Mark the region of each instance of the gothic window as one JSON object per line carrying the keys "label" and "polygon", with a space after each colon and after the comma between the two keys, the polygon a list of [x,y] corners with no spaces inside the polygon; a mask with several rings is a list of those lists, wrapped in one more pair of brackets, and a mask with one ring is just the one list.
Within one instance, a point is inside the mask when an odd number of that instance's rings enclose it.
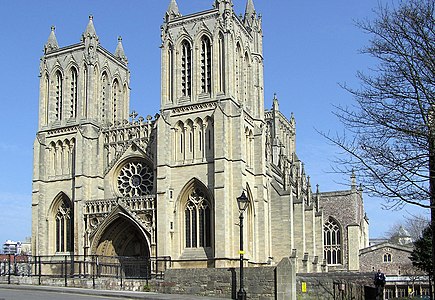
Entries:
{"label": "gothic window", "polygon": [[189,195],[185,210],[185,244],[186,248],[211,247],[211,211],[209,201],[201,190],[196,189]]}
{"label": "gothic window", "polygon": [[210,93],[211,89],[211,46],[210,41],[208,37],[204,37],[201,41],[201,92],[204,93]]}
{"label": "gothic window", "polygon": [[385,253],[383,256],[383,261],[384,263],[388,263],[392,261],[392,255],[389,253]]}
{"label": "gothic window", "polygon": [[77,71],[75,68],[71,68],[70,89],[70,118],[75,118],[77,115],[77,111],[78,93],[78,82],[77,78],[78,76]]}
{"label": "gothic window", "polygon": [[83,82],[82,80],[84,94],[82,104],[83,102],[82,109],[82,115],[87,118],[87,114],[88,98],[87,81],[88,71],[86,67],[84,67],[83,70]]}
{"label": "gothic window", "polygon": [[182,75],[182,96],[186,97],[190,97],[191,95],[191,77],[192,67],[191,52],[191,48],[190,44],[186,41],[185,40],[182,44],[182,63],[181,67]]}
{"label": "gothic window", "polygon": [[254,154],[253,147],[253,132],[247,128],[246,127],[245,134],[245,144],[246,160],[246,164],[248,168],[252,168],[253,164],[253,152]]}
{"label": "gothic window", "polygon": [[57,210],[55,218],[56,218],[56,222],[55,226],[56,230],[56,252],[67,252],[72,251],[72,212],[71,207],[67,200],[62,200]]}
{"label": "gothic window", "polygon": [[204,158],[203,153],[203,122],[201,118],[197,118],[195,121],[193,128],[194,151],[194,153],[193,157],[196,159],[202,159]]}
{"label": "gothic window", "polygon": [[55,100],[56,108],[55,106],[56,112],[56,120],[62,120],[62,116],[63,98],[62,86],[63,82],[62,75],[59,70],[56,72],[55,85]]}
{"label": "gothic window", "polygon": [[173,98],[172,82],[174,77],[173,76],[173,53],[172,44],[169,44],[168,46],[167,57],[168,61],[167,62],[168,69],[167,78],[166,83],[167,81],[168,99],[169,101],[167,102],[171,103]]}
{"label": "gothic window", "polygon": [[241,51],[240,44],[237,44],[236,52],[235,65],[236,70],[234,71],[236,72],[235,79],[236,86],[235,87],[236,96],[237,100],[240,100],[241,96],[241,91],[240,93],[241,85],[241,74],[242,70],[241,65]]}
{"label": "gothic window", "polygon": [[117,114],[119,98],[120,95],[118,94],[120,93],[119,89],[119,85],[117,80],[115,80],[113,84],[113,120],[113,124],[116,124],[117,118],[118,120]]}
{"label": "gothic window", "polygon": [[44,107],[45,111],[44,116],[44,125],[47,125],[49,121],[49,104],[50,86],[50,81],[48,75],[46,75],[45,78],[45,88]]}
{"label": "gothic window", "polygon": [[130,161],[124,164],[121,168],[118,175],[118,189],[122,196],[127,197],[138,197],[150,194],[153,192],[154,176],[153,170],[145,161],[141,160],[133,160],[135,161]]}
{"label": "gothic window", "polygon": [[324,258],[329,265],[334,265],[342,263],[341,252],[341,231],[339,225],[334,219],[330,218],[324,225]]}
{"label": "gothic window", "polygon": [[247,53],[246,53],[244,58],[243,67],[243,74],[242,72],[243,80],[242,93],[243,101],[246,105],[247,103],[248,97],[248,93],[249,75],[249,70],[248,65],[249,67],[249,59]]}
{"label": "gothic window", "polygon": [[225,60],[224,61],[225,56],[224,45],[224,38],[221,32],[219,35],[218,45],[219,51],[219,70],[218,74],[219,78],[218,83],[219,81],[219,90],[220,92],[224,92],[224,88],[225,72],[224,64]]}
{"label": "gothic window", "polygon": [[106,73],[103,73],[102,77],[101,78],[101,106],[100,110],[101,108],[100,114],[101,112],[101,121],[105,121],[107,116],[107,103],[108,83],[108,78]]}
{"label": "gothic window", "polygon": [[213,120],[211,119],[207,119],[206,121],[205,134],[205,138],[204,143],[205,153],[207,158],[212,158],[214,155],[214,135]]}

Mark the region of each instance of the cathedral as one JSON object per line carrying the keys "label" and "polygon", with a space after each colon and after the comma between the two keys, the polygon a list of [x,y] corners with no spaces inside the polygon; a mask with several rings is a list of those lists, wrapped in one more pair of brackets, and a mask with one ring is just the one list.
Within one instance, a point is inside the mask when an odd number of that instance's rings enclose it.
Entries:
{"label": "cathedral", "polygon": [[168,0],[169,4],[161,28],[161,100],[159,113],[144,118],[130,111],[130,75],[127,58],[120,38],[115,52],[111,53],[101,45],[91,16],[79,43],[60,47],[53,27],[45,44],[40,66],[39,114],[34,150],[32,210],[32,254],[37,255],[84,255],[154,257],[170,257],[175,268],[217,268],[237,265],[239,257],[239,211],[236,199],[244,192],[249,203],[244,214],[244,257],[246,266],[274,265],[284,257],[296,257],[298,272],[326,272],[332,270],[359,271],[359,250],[368,246],[368,220],[365,215],[361,188],[357,186],[355,176],[350,177],[349,191],[320,192],[319,187],[313,187],[302,162],[297,156],[295,118],[286,116],[280,111],[278,98],[274,94],[271,109],[264,106],[263,46],[262,18],[256,12],[253,0],[247,0],[244,14],[239,15],[234,10],[232,0],[210,0],[210,9],[187,15],[182,15],[176,0]]}

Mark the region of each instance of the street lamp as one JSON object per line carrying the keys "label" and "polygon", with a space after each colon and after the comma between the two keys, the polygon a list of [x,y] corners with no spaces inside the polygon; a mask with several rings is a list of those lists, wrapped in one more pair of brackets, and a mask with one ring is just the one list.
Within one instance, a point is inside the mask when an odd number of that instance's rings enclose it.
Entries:
{"label": "street lamp", "polygon": [[240,300],[245,300],[246,298],[246,291],[244,290],[243,277],[244,277],[243,270],[243,257],[244,253],[243,246],[243,214],[244,212],[247,208],[249,202],[247,196],[246,197],[244,190],[241,195],[237,199],[238,208],[240,213],[239,218],[240,222],[239,227],[240,225],[240,248],[239,252],[240,256],[240,288],[237,295],[237,299]]}

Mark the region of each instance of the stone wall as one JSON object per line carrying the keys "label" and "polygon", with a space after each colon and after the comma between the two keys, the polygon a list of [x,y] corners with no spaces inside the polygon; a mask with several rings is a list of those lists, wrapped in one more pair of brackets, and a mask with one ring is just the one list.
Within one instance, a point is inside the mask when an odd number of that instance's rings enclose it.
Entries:
{"label": "stone wall", "polygon": [[[239,288],[239,269],[230,268],[214,269],[171,269],[166,271],[165,275],[165,279],[160,281],[156,280],[150,281],[150,289],[159,293],[178,294],[187,294],[205,296],[210,296],[235,299],[235,296]],[[244,269],[244,283],[245,289],[250,299],[263,299],[261,300],[275,299],[275,267],[257,267],[253,268],[248,268]]]}
{"label": "stone wall", "polygon": [[316,300],[320,299],[325,300],[334,300],[334,293],[337,299],[344,299],[365,300],[365,295],[364,286],[373,286],[373,273],[350,273],[338,272],[336,273],[301,274],[297,274],[297,284],[296,288],[298,300]]}
{"label": "stone wall", "polygon": [[[365,300],[366,287],[373,286],[373,273],[347,273],[346,272],[294,274],[293,260],[289,259],[283,259],[278,266],[256,267],[244,269],[245,279],[244,283],[248,298],[254,300],[334,300],[334,292],[337,299]],[[239,270],[234,268],[206,268],[202,269],[167,269],[164,280],[122,280],[114,278],[67,278],[67,286],[74,287],[93,288],[107,290],[147,291],[170,294],[183,294],[215,297],[225,299],[236,299],[236,295],[239,288]],[[40,279],[36,276],[31,277],[23,276],[11,276],[11,284],[28,284],[38,285]],[[65,279],[42,277],[40,284],[51,286],[65,286]],[[8,283],[8,276],[0,276],[0,283]]]}
{"label": "stone wall", "polygon": [[[36,276],[10,276],[10,284],[31,285],[53,286],[60,287],[65,287],[63,286],[71,287],[106,290],[114,290],[137,291],[149,291],[149,282],[145,280],[135,279],[125,279],[121,280],[116,278],[96,278],[93,280],[90,278],[68,278],[65,285],[65,278],[57,278],[43,277],[39,278]],[[0,284],[7,284],[9,281],[9,277],[7,276],[0,276]]]}

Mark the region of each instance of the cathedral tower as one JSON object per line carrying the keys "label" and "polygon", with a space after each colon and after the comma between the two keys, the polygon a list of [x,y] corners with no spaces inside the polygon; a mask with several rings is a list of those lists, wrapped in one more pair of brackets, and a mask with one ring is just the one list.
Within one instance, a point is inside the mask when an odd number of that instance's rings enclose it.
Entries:
{"label": "cathedral tower", "polygon": [[53,26],[46,44],[40,66],[40,85],[38,130],[34,145],[34,159],[32,213],[32,237],[33,247],[32,252],[36,255],[73,252],[79,254],[85,251],[83,236],[85,230],[83,220],[83,203],[85,199],[104,197],[103,180],[103,145],[104,139],[101,133],[102,128],[122,121],[128,118],[129,100],[129,71],[127,67],[127,61],[120,38],[114,55],[100,46],[91,16],[80,43],[65,47],[59,47]]}
{"label": "cathedral tower", "polygon": [[168,255],[181,261],[196,257],[199,264],[222,266],[230,264],[238,255],[238,229],[234,224],[238,222],[237,197],[244,191],[249,195],[250,203],[246,218],[247,256],[252,262],[265,262],[269,254],[269,234],[267,230],[268,215],[265,208],[265,183],[263,177],[256,175],[264,172],[264,139],[262,134],[264,117],[262,34],[261,19],[256,13],[252,0],[247,1],[246,10],[243,18],[237,17],[231,0],[215,0],[212,9],[183,17],[175,0],[171,0],[162,25],[161,80],[161,117],[158,123],[158,135],[167,137],[158,140],[157,157],[158,255]]}

